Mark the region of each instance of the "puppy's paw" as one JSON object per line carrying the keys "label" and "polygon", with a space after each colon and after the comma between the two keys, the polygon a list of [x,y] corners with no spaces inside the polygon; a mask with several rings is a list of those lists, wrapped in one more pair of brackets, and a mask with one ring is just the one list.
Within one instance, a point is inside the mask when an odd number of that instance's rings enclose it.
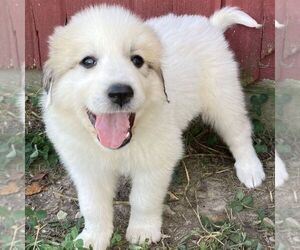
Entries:
{"label": "puppy's paw", "polygon": [[248,188],[253,188],[257,187],[262,184],[262,182],[265,178],[265,174],[261,163],[257,157],[255,157],[251,159],[246,161],[236,161],[235,165],[237,176],[242,183]]}
{"label": "puppy's paw", "polygon": [[83,240],[84,246],[84,247],[89,249],[90,246],[94,247],[93,248],[93,250],[106,250],[110,243],[110,240],[111,234],[103,234],[103,232],[96,231],[84,229],[77,237],[76,240],[81,239]]}
{"label": "puppy's paw", "polygon": [[287,179],[288,179],[288,175],[285,164],[284,163],[279,156],[275,152],[275,186],[278,187],[282,186]]}
{"label": "puppy's paw", "polygon": [[130,243],[135,244],[143,244],[147,239],[149,243],[156,243],[160,241],[161,237],[161,233],[160,226],[150,225],[145,225],[129,225],[128,229],[127,227],[126,238]]}

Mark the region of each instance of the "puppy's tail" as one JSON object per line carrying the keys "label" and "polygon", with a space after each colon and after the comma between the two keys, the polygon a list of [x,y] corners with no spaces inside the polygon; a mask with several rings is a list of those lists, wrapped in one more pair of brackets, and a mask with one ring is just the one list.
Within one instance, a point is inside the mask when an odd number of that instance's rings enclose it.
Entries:
{"label": "puppy's tail", "polygon": [[214,26],[219,28],[220,29],[224,32],[231,26],[235,24],[241,24],[246,26],[248,27],[259,28],[263,25],[257,23],[254,19],[244,12],[235,7],[225,7],[214,13],[209,19],[210,23]]}

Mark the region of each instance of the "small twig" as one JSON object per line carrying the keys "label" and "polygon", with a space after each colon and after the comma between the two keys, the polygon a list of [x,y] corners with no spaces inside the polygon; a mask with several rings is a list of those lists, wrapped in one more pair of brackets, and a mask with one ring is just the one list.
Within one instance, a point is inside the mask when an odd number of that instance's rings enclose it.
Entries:
{"label": "small twig", "polygon": [[166,193],[174,200],[178,201],[179,199],[175,194],[169,191]]}
{"label": "small twig", "polygon": [[37,226],[37,231],[34,244],[33,246],[33,250],[36,250],[37,248],[37,243],[39,234],[42,228],[43,228],[48,224],[46,224],[40,227],[40,225]]}
{"label": "small twig", "polygon": [[195,210],[192,205],[187,196],[185,196],[186,199],[189,205],[196,216],[201,227],[203,231],[207,234],[209,235],[203,237],[206,238],[212,238],[216,240],[222,245],[224,245],[224,243],[220,241],[217,237],[219,234],[220,236],[220,232],[210,232],[204,227],[202,223],[201,218],[198,211]]}
{"label": "small twig", "polygon": [[71,200],[78,201],[78,198],[72,197],[70,197],[55,191],[53,191],[53,194],[57,195],[57,196],[65,198]]}
{"label": "small twig", "polygon": [[218,174],[229,171],[231,170],[228,168],[223,170],[221,170],[214,173]]}
{"label": "small twig", "polygon": [[116,205],[126,205],[130,206],[130,205],[129,201],[113,201],[113,204]]}
{"label": "small twig", "polygon": [[34,116],[38,118],[42,118],[42,117],[33,111],[31,111],[31,114]]}
{"label": "small twig", "polygon": [[196,154],[190,154],[183,157],[183,159],[195,157],[209,157],[224,158],[228,159],[233,160],[233,158],[224,154],[219,154],[221,153],[216,154],[206,153],[198,153]]}
{"label": "small twig", "polygon": [[272,204],[273,203],[273,199],[274,201],[273,196],[271,189],[269,192],[270,196],[270,200]]}
{"label": "small twig", "polygon": [[188,189],[188,188],[190,184],[190,178],[186,165],[184,161],[182,161],[185,171],[186,174],[187,184],[185,187],[185,196],[186,196]]}
{"label": "small twig", "polygon": [[198,145],[210,151],[214,152],[218,154],[222,154],[223,153],[219,151],[209,147],[205,145],[204,145],[198,141],[196,140],[194,140]]}
{"label": "small twig", "polygon": [[9,250],[12,250],[15,245],[15,243],[14,245],[17,233],[19,230],[20,229],[25,226],[24,224],[20,226],[15,228],[12,240],[10,246]]}

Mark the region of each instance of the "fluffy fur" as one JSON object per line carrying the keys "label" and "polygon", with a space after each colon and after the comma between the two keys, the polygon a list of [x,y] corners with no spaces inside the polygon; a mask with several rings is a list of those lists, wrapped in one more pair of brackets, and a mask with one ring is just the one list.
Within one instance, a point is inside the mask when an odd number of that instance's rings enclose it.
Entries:
{"label": "fluffy fur", "polygon": [[[79,237],[83,239],[86,245],[91,244],[97,250],[106,249],[113,231],[113,208],[112,203],[117,179],[121,175],[128,175],[132,180],[132,190],[130,196],[131,214],[126,236],[131,243],[143,242],[147,238],[154,242],[160,241],[161,235],[163,201],[168,188],[173,170],[183,154],[182,132],[193,118],[201,114],[205,120],[213,125],[228,145],[236,161],[235,166],[238,178],[249,188],[253,188],[261,184],[265,177],[264,171],[252,145],[251,136],[251,126],[246,112],[244,98],[238,76],[238,67],[223,35],[223,31],[234,23],[240,23],[252,27],[260,27],[255,21],[246,14],[234,8],[228,8],[221,10],[210,19],[199,16],[177,16],[172,14],[148,20],[144,22],[127,10],[119,7],[98,6],[89,8],[75,15],[66,27],[57,27],[49,42],[50,48],[49,58],[45,65],[44,119],[47,132],[77,188],[81,211],[85,219],[85,228]],[[86,108],[96,113],[120,112],[113,108],[105,93],[112,83],[127,82],[134,90],[134,98],[124,111],[136,113],[132,139],[129,144],[117,150],[105,149],[97,140],[95,130],[86,114]],[[87,70],[78,63],[89,54],[98,58],[97,66]],[[141,55],[147,63],[140,70],[131,63],[130,57],[133,53]],[[163,90],[163,78],[168,98],[168,102]]]}

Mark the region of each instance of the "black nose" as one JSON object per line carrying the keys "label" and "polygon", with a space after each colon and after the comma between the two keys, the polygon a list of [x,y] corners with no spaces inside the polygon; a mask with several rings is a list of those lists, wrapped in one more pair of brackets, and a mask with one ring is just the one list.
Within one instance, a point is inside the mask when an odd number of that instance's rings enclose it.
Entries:
{"label": "black nose", "polygon": [[130,85],[122,84],[115,84],[111,86],[110,86],[108,90],[108,96],[112,102],[117,104],[121,107],[130,101],[134,94],[132,87],[128,86]]}

